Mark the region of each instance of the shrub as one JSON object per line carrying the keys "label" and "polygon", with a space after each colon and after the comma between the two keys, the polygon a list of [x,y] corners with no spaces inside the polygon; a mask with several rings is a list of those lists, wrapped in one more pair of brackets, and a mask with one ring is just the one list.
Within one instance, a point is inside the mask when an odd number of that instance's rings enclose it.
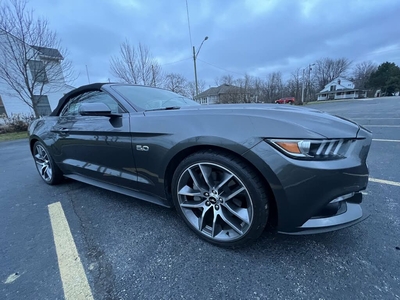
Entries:
{"label": "shrub", "polygon": [[34,115],[14,114],[10,117],[8,117],[5,115],[0,116],[0,118],[3,124],[0,124],[0,133],[17,132],[23,131],[27,131],[30,124],[35,119]]}

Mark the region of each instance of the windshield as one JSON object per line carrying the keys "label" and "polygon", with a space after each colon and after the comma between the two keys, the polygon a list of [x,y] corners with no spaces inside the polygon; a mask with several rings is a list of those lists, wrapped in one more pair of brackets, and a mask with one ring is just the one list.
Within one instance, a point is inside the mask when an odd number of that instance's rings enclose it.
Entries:
{"label": "windshield", "polygon": [[165,90],[161,89],[143,86],[115,85],[111,87],[115,90],[134,106],[144,110],[150,110],[165,109],[173,107],[175,108],[179,108],[183,106],[201,105],[196,102],[190,99],[183,96],[170,91]]}

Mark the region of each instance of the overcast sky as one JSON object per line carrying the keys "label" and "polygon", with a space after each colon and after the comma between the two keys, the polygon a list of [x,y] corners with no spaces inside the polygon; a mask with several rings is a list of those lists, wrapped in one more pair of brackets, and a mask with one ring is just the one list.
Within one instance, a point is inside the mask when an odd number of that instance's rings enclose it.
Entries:
{"label": "overcast sky", "polygon": [[303,67],[323,57],[339,58],[346,57],[355,63],[366,60],[372,60],[378,64],[387,61],[400,65],[400,0],[250,0],[244,1],[214,0],[187,0],[190,20],[191,40],[189,33],[186,0],[31,0],[30,6],[34,8],[37,14],[46,17],[50,22],[52,29],[56,30],[64,45],[69,51],[69,55],[79,76],[73,85],[78,86],[87,83],[86,68],[87,64],[91,82],[115,80],[110,73],[109,62],[111,55],[118,54],[120,43],[126,39],[136,45],[140,42],[148,46],[166,72],[182,73],[188,80],[193,80],[192,42],[196,49],[207,35],[209,39],[204,42],[198,57],[198,78],[206,81],[207,86],[214,85],[214,79],[218,76],[229,74],[239,78],[245,74],[262,77],[273,71],[281,71],[285,77],[298,67]]}

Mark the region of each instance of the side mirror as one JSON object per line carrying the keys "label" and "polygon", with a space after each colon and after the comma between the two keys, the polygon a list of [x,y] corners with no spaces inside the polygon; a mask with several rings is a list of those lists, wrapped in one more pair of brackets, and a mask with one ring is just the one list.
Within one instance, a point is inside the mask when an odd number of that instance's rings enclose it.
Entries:
{"label": "side mirror", "polygon": [[101,102],[98,102],[94,103],[82,103],[79,108],[79,114],[83,116],[102,116],[115,117],[119,117],[122,115],[120,114],[112,113],[110,108],[105,104]]}

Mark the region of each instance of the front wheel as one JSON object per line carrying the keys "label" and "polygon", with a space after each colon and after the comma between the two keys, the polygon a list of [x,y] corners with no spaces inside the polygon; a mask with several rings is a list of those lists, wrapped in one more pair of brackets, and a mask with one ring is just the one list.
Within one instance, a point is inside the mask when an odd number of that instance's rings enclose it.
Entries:
{"label": "front wheel", "polygon": [[32,151],[33,157],[35,161],[36,168],[39,173],[41,177],[46,183],[50,185],[54,185],[59,183],[63,180],[63,175],[61,171],[55,163],[45,145],[41,141],[36,141],[33,147]]}
{"label": "front wheel", "polygon": [[172,179],[172,188],[173,200],[178,212],[191,229],[202,238],[217,245],[227,247],[237,247],[253,241],[259,237],[265,228],[268,218],[268,201],[264,186],[258,174],[245,162],[233,155],[215,151],[202,151],[193,154],[182,161],[177,168]]}

